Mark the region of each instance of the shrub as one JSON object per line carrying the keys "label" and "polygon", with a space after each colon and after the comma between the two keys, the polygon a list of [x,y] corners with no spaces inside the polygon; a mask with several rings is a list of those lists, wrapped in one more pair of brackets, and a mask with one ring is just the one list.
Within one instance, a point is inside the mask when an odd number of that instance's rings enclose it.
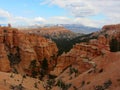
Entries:
{"label": "shrub", "polygon": [[107,80],[107,81],[103,83],[103,86],[101,85],[96,86],[95,89],[96,90],[103,90],[107,89],[111,86],[112,82],[111,80]]}
{"label": "shrub", "polygon": [[69,69],[70,71],[70,75],[74,73],[75,73],[75,76],[77,76],[78,72],[78,70],[74,68],[70,67]]}
{"label": "shrub", "polygon": [[41,66],[43,70],[48,70],[48,62],[46,58],[44,58],[44,60],[42,62],[42,66]]}
{"label": "shrub", "polygon": [[18,85],[12,85],[11,84],[10,89],[15,90],[24,90],[24,87],[20,84]]}
{"label": "shrub", "polygon": [[38,86],[36,82],[34,84],[35,89],[36,88],[38,88]]}
{"label": "shrub", "polygon": [[61,90],[68,90],[71,86],[71,84],[65,84],[60,78],[57,82],[57,86],[61,88],[63,89]]}
{"label": "shrub", "polygon": [[109,80],[105,82],[103,86],[105,88],[103,89],[108,89],[109,87],[110,85],[111,87],[112,82],[113,81]]}
{"label": "shrub", "polygon": [[110,50],[111,52],[115,52],[120,51],[120,43],[116,38],[112,38],[112,40],[110,42]]}
{"label": "shrub", "polygon": [[103,69],[101,69],[100,68],[99,73],[102,73],[103,71]]}
{"label": "shrub", "polygon": [[99,85],[95,87],[95,90],[103,90],[105,89],[101,86]]}

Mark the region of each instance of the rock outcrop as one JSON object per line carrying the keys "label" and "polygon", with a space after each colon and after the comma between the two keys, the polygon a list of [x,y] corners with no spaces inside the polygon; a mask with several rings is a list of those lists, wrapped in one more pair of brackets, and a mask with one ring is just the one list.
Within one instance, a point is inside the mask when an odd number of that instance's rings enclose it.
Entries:
{"label": "rock outcrop", "polygon": [[102,30],[107,30],[105,31],[110,30],[108,31],[113,30],[111,31],[118,30],[116,31],[120,30],[120,24],[115,24],[117,25],[107,25],[103,26]]}
{"label": "rock outcrop", "polygon": [[82,73],[87,70],[91,68],[92,67],[91,64],[92,66],[91,62],[88,62],[95,58],[101,55],[103,55],[108,52],[109,52],[109,44],[107,40],[104,35],[101,35],[97,38],[99,39],[93,39],[88,42],[90,43],[82,43],[74,45],[73,49],[70,50],[70,52],[62,54],[62,55],[58,57],[57,61],[57,65],[55,69],[53,69],[55,70],[50,73],[58,76],[58,74],[59,76],[61,72],[66,68],[71,65],[79,66],[76,68],[81,71],[79,72]]}
{"label": "rock outcrop", "polygon": [[30,65],[31,61],[35,60],[37,61],[37,65],[40,66],[42,61],[43,61],[45,57],[48,61],[48,67],[52,67],[55,63],[55,60],[53,60],[53,57],[56,57],[58,49],[57,48],[55,43],[50,40],[43,38],[43,37],[32,34],[26,34],[22,32],[17,30],[18,29],[7,27],[0,27],[0,70],[3,71],[10,71],[12,66],[16,67],[17,71],[21,73],[25,73],[25,70],[28,70]]}

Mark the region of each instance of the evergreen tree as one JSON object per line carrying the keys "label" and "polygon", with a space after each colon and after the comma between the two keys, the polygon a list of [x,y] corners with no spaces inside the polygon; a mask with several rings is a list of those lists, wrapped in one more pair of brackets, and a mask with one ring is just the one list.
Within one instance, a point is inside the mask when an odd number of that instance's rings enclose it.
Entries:
{"label": "evergreen tree", "polygon": [[115,38],[112,38],[111,42],[110,40],[110,50],[111,52],[115,52],[120,51],[120,42],[117,42],[119,41]]}
{"label": "evergreen tree", "polygon": [[42,62],[42,66],[41,66],[43,70],[48,70],[48,62],[46,58],[44,58],[44,60]]}

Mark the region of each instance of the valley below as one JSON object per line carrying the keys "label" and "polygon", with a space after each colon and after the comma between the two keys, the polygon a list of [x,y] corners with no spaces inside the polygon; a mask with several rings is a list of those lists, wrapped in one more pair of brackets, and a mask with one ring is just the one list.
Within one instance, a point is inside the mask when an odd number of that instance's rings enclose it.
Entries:
{"label": "valley below", "polygon": [[120,66],[119,68],[120,62],[120,23],[115,25],[106,25],[98,31],[93,32],[88,34],[78,33],[73,32],[61,26],[57,26],[38,28],[13,28],[10,26],[0,26],[0,90],[120,90]]}

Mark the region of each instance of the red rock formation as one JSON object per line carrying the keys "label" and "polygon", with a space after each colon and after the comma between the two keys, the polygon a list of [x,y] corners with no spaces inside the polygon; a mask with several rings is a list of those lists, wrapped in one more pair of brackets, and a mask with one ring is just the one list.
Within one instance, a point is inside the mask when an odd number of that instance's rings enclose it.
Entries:
{"label": "red rock formation", "polygon": [[[107,52],[109,52],[109,46],[106,38],[104,38],[106,37],[102,35],[97,38],[99,39],[90,40],[89,44],[83,43],[77,44],[72,48],[74,49],[69,50],[71,51],[65,54],[61,54],[63,55],[59,56],[57,62],[58,60],[57,64],[58,63],[54,71],[53,71],[50,73],[58,76],[66,67],[67,67],[71,65],[75,65],[77,66],[78,64],[78,70],[82,71],[81,72],[81,73],[91,68],[91,64],[89,63],[88,63],[89,61],[90,60],[91,60],[97,57],[97,56],[105,54]],[[85,61],[83,60],[88,59],[88,61],[88,62],[83,62]]]}
{"label": "red rock formation", "polygon": [[[40,65],[39,61],[40,62],[42,62],[42,61],[45,57],[48,61],[49,67],[52,67],[54,61],[53,59],[53,62],[50,62],[50,61],[52,58],[52,56],[56,56],[58,50],[55,43],[54,43],[50,40],[44,38],[36,35],[26,34],[21,32],[16,29],[8,27],[0,27],[0,54],[1,52],[0,69],[2,71],[9,71],[10,69],[10,63],[7,56],[8,54],[11,59],[13,57],[16,61],[16,58],[21,60],[19,64],[18,62],[18,66],[21,68],[18,68],[18,71],[24,72],[25,69],[29,69],[29,66],[32,60],[37,60],[38,65]],[[50,64],[52,63],[52,65]]]}
{"label": "red rock formation", "polygon": [[0,71],[7,72],[11,70],[10,65],[10,63],[7,56],[7,51],[6,53],[5,47],[3,43],[0,43]]}
{"label": "red rock formation", "polygon": [[117,25],[107,25],[103,26],[102,30],[120,30],[120,24],[115,24]]}
{"label": "red rock formation", "polygon": [[[116,52],[118,53],[108,53],[103,57],[100,56],[94,59],[93,61],[97,64],[96,71],[96,72],[87,73],[90,71],[86,71],[86,72],[81,74],[77,77],[69,81],[68,79],[68,83],[72,83],[74,87],[75,87],[79,90],[83,89],[84,90],[101,90],[100,88],[111,90],[118,90],[120,89],[120,85],[119,81],[120,77],[120,71],[119,67],[120,61],[120,52]],[[73,90],[73,87],[69,89],[69,90]],[[83,81],[85,82],[83,86]]]}

